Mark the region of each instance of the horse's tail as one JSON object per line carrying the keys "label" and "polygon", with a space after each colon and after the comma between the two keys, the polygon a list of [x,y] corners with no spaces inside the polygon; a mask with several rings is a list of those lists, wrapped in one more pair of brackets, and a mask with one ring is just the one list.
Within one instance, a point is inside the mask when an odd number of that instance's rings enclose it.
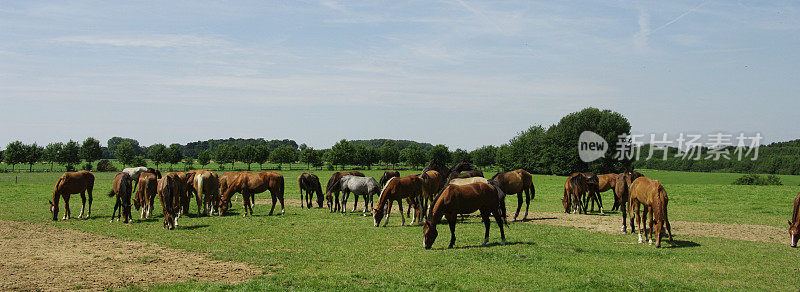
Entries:
{"label": "horse's tail", "polygon": [[204,186],[204,179],[202,174],[199,174],[195,175],[194,179],[197,185],[196,190],[197,195],[201,198],[205,200],[204,198],[207,194],[205,193]]}
{"label": "horse's tail", "polygon": [[656,221],[666,222],[667,218],[667,208],[668,198],[665,190],[663,186],[659,183],[657,190],[656,198],[653,203],[653,216]]}
{"label": "horse's tail", "polygon": [[115,192],[112,190],[114,189],[110,190],[109,190],[108,194],[107,192],[108,197],[113,197],[115,196]]}
{"label": "horse's tail", "polygon": [[531,200],[534,200],[536,192],[535,189],[535,187],[532,181],[531,182],[530,186]]}
{"label": "horse's tail", "polygon": [[498,208],[498,212],[500,212],[503,222],[507,226],[509,226],[507,219],[507,210],[505,202],[505,194],[501,188],[500,187],[499,183],[493,180],[489,180],[489,184],[493,186],[496,190],[498,197],[499,201]]}
{"label": "horse's tail", "polygon": [[[578,208],[582,208],[581,193],[585,193],[586,189],[581,186],[580,181],[583,177],[579,175],[570,178],[569,183],[572,189],[572,194],[569,195],[576,197],[575,198],[571,198],[572,201],[573,199],[577,201]],[[572,205],[576,203],[571,201]]]}

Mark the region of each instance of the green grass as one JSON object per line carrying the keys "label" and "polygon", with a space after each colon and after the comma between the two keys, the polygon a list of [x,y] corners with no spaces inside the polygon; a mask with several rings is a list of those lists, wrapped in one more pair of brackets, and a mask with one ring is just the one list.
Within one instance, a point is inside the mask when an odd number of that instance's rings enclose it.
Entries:
{"label": "green grass", "polygon": [[[181,228],[171,231],[161,230],[161,218],[126,225],[108,222],[113,200],[103,195],[110,187],[111,173],[98,173],[95,191],[94,217],[90,220],[48,221],[48,200],[58,173],[0,174],[0,219],[39,222],[120,238],[155,243],[169,247],[208,254],[211,258],[248,262],[262,267],[269,273],[239,285],[191,282],[149,287],[154,290],[286,290],[595,290],[768,290],[795,291],[800,284],[799,250],[791,249],[786,245],[676,235],[680,248],[661,249],[635,244],[636,236],[587,232],[574,228],[515,223],[506,229],[509,244],[500,247],[498,226],[492,224],[489,246],[478,246],[483,237],[483,225],[475,219],[458,225],[456,249],[445,249],[450,236],[446,226],[440,226],[440,235],[432,251],[421,248],[422,234],[420,227],[401,227],[399,215],[395,211],[387,228],[373,228],[371,218],[360,217],[360,213],[343,216],[320,209],[304,210],[289,206],[285,216],[266,216],[270,205],[255,205],[256,216],[245,218],[238,216],[242,206],[235,204],[231,216],[181,219]],[[769,225],[783,227],[791,212],[791,202],[800,186],[734,186],[729,184],[737,174],[663,172],[643,170],[645,174],[664,182],[670,197],[671,220]],[[559,212],[564,177],[536,175],[534,179],[537,193],[530,211]],[[283,171],[286,181],[286,197],[298,198],[296,178],[300,171]],[[70,199],[73,211],[79,210],[80,197]],[[331,171],[315,171],[325,183]],[[368,175],[378,177],[382,171],[364,171]],[[516,198],[509,198],[509,206],[516,206]],[[13,176],[19,177],[19,184],[13,184]],[[258,194],[257,199],[268,198],[266,194]],[[609,192],[604,200],[611,205]],[[790,176],[784,182],[798,179]]]}

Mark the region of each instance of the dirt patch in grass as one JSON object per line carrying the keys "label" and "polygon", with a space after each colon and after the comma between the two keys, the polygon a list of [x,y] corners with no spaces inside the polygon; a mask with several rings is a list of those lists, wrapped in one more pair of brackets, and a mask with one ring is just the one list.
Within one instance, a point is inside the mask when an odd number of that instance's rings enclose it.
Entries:
{"label": "dirt patch in grass", "polygon": [[[787,230],[771,226],[757,225],[691,222],[670,220],[673,235],[676,239],[683,235],[698,237],[712,237],[748,241],[774,243],[783,243],[788,242],[788,235]],[[528,223],[575,227],[591,231],[611,233],[621,233],[622,219],[620,214],[598,215],[586,215],[559,213],[530,213]]]}
{"label": "dirt patch in grass", "polygon": [[92,290],[97,291],[132,286],[146,286],[154,284],[181,282],[192,280],[202,282],[237,283],[246,281],[254,276],[263,274],[259,267],[244,263],[211,260],[202,255],[163,247],[153,244],[117,239],[69,229],[61,229],[43,224],[0,220],[0,265],[0,290],[52,291],[75,290]]}

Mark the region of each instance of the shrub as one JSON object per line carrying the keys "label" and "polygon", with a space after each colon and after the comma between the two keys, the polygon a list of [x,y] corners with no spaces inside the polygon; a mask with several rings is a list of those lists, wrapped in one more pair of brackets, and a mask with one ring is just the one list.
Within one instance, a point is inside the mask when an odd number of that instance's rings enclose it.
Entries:
{"label": "shrub", "polygon": [[82,170],[91,171],[92,171],[93,167],[92,163],[88,162],[87,162],[82,165]]}
{"label": "shrub", "polygon": [[754,174],[747,174],[735,180],[732,184],[737,185],[783,185],[779,177],[775,175],[768,175],[764,177]]}
{"label": "shrub", "polygon": [[110,161],[106,159],[103,159],[98,162],[97,169],[97,171],[102,172],[116,172],[117,170]]}

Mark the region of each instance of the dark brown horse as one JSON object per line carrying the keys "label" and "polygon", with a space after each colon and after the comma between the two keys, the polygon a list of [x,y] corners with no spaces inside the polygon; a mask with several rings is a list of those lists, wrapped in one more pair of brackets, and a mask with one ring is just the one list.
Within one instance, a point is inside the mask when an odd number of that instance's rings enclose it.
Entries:
{"label": "dark brown horse", "polygon": [[[622,173],[617,176],[617,181],[615,184],[615,189],[616,201],[620,202],[620,212],[622,215],[622,226],[621,230],[623,233],[627,233],[627,214],[629,194],[629,189],[632,182],[638,178],[643,176],[642,174],[631,169],[624,169]],[[635,226],[631,223],[631,232],[635,232]]]}
{"label": "dark brown horse", "polygon": [[272,207],[268,215],[272,215],[277,201],[279,200],[281,205],[281,214],[285,214],[284,203],[284,176],[274,171],[268,171],[259,173],[241,172],[237,175],[235,179],[228,187],[219,204],[221,213],[224,214],[228,209],[230,200],[234,193],[241,193],[243,198],[244,216],[248,214],[253,215],[251,200],[254,202],[254,195],[269,190],[272,200]]}
{"label": "dark brown horse", "polygon": [[386,185],[386,184],[389,180],[390,179],[394,177],[400,177],[400,175],[399,171],[395,170],[391,170],[389,171],[385,171],[379,181],[379,183],[382,187]]}
{"label": "dark brown horse", "polygon": [[116,214],[118,222],[121,215],[123,223],[128,223],[131,218],[131,202],[132,178],[127,174],[119,171],[112,180],[112,188],[107,195],[110,197],[115,197],[115,203],[110,222],[114,222],[114,217]]}
{"label": "dark brown horse", "polygon": [[[584,213],[588,215],[587,210],[594,212],[595,202],[598,205],[600,213],[604,214],[602,199],[599,193],[599,179],[597,175],[593,173],[581,173],[585,180],[587,188],[586,194],[583,198]],[[589,208],[589,202],[591,202],[591,208]]]}
{"label": "dark brown horse", "polygon": [[350,175],[362,177],[365,177],[365,175],[358,171],[351,171],[347,172],[334,172],[329,179],[327,183],[326,188],[325,197],[328,203],[331,212],[341,211],[342,210],[339,198],[339,195],[341,191],[341,186],[340,181],[342,177],[346,175]]}
{"label": "dark brown horse", "polygon": [[[312,197],[315,193],[317,197],[318,208],[323,208],[323,195],[320,182],[318,176],[314,174],[302,173],[298,178],[298,182],[300,193],[300,197],[301,207],[302,209],[305,205],[308,209],[312,207]],[[305,198],[303,193],[305,190]]]}
{"label": "dark brown horse", "polygon": [[181,208],[180,191],[184,182],[176,173],[168,173],[158,180],[157,190],[160,200],[164,216],[163,229],[173,230],[178,224],[178,214]]}
{"label": "dark brown horse", "polygon": [[500,196],[497,189],[493,186],[485,183],[474,183],[466,185],[449,185],[444,189],[435,202],[433,209],[433,214],[430,219],[425,222],[423,228],[424,241],[423,246],[426,249],[430,249],[438,234],[436,226],[444,215],[450,225],[451,237],[448,248],[453,248],[456,239],[455,234],[456,214],[468,214],[480,210],[480,214],[485,227],[485,236],[482,244],[484,245],[488,242],[490,225],[490,215],[493,215],[500,229],[501,235],[501,245],[505,244],[505,239],[502,215],[500,209]]}
{"label": "dark brown horse", "polygon": [[513,171],[502,173],[497,173],[491,180],[496,181],[506,195],[515,194],[517,195],[518,203],[518,207],[515,213],[514,220],[515,222],[520,212],[523,201],[523,191],[525,195],[526,210],[522,220],[527,219],[530,203],[531,200],[535,198],[535,188],[532,179],[532,175],[528,172],[522,169],[518,169]]}
{"label": "dark brown horse", "polygon": [[424,183],[420,177],[416,175],[410,175],[402,177],[394,178],[389,180],[383,189],[376,207],[373,210],[374,227],[378,227],[385,214],[384,228],[388,224],[388,220],[391,210],[393,201],[397,201],[399,206],[400,213],[402,221],[402,225],[405,225],[405,218],[402,209],[402,199],[405,199],[409,205],[415,209],[415,218],[412,219],[412,222],[419,218],[421,210],[414,200],[414,198],[420,196],[423,191]]}
{"label": "dark brown horse", "polygon": [[71,194],[76,194],[80,193],[82,201],[82,207],[78,218],[82,218],[83,216],[86,205],[86,198],[85,194],[88,193],[88,208],[86,218],[89,218],[91,214],[91,207],[93,198],[92,193],[94,182],[94,176],[91,172],[85,171],[80,171],[72,173],[64,173],[57,181],[55,185],[50,203],[50,209],[53,221],[57,221],[58,213],[59,198],[64,198],[65,212],[63,220],[71,219],[71,214],[69,204],[69,199]]}
{"label": "dark brown horse", "polygon": [[588,190],[588,187],[586,183],[586,178],[580,173],[574,173],[568,177],[564,185],[564,197],[561,199],[566,213],[583,213],[584,211],[583,201],[582,199]]}
{"label": "dark brown horse", "polygon": [[146,219],[150,217],[154,208],[154,199],[157,194],[157,186],[158,182],[157,175],[150,173],[144,173],[139,175],[138,183],[138,187],[136,190],[136,194],[133,200],[135,208],[139,211],[141,207],[141,218]]}
{"label": "dark brown horse", "polygon": [[619,202],[617,198],[615,187],[618,175],[619,174],[613,173],[598,175],[598,192],[601,193],[611,190],[613,194],[614,203],[611,210],[614,211],[618,210],[619,206]]}
{"label": "dark brown horse", "polygon": [[792,216],[792,220],[788,221],[789,226],[790,242],[790,246],[794,248],[797,246],[798,241],[800,238],[800,194],[799,192],[794,201],[793,208]]}
{"label": "dark brown horse", "polygon": [[[665,224],[670,243],[673,242],[670,225],[667,213],[668,198],[665,190],[663,186],[659,181],[650,179],[646,177],[639,177],[631,184],[630,189],[628,205],[629,209],[628,211],[632,221],[635,214],[638,227],[639,243],[643,242],[642,235],[643,231],[651,246],[653,242],[653,233],[657,234],[656,248],[661,247],[662,230]],[[645,228],[644,224],[648,214],[650,215],[649,228]],[[640,205],[645,206],[640,218]]]}

